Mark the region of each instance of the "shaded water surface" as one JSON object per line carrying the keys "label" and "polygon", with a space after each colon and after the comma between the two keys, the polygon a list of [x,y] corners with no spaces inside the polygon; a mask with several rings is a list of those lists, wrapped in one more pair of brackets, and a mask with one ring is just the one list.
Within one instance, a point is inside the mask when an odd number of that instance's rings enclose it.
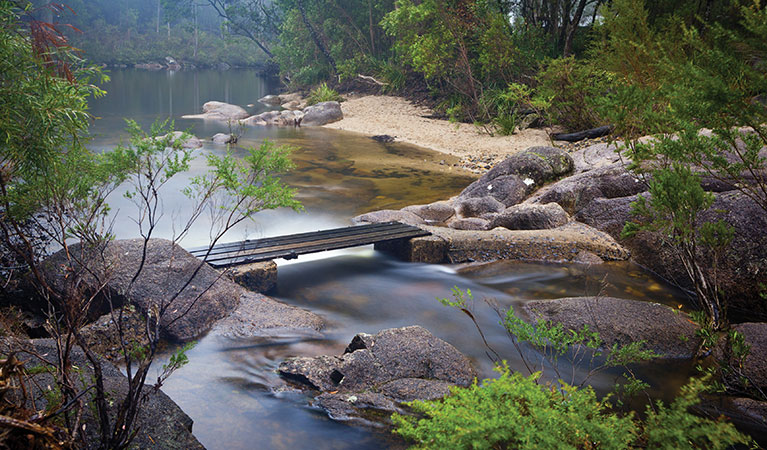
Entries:
{"label": "shaded water surface", "polygon": [[[519,371],[525,367],[499,324],[499,316],[485,299],[502,312],[527,300],[598,294],[679,304],[681,296],[628,264],[609,264],[593,267],[503,262],[467,267],[402,263],[365,247],[302,258],[296,263],[280,264],[278,285],[271,296],[322,315],[328,324],[321,339],[287,335],[280,338],[227,339],[213,336],[204,337],[189,354],[190,363],[171,377],[163,389],[195,420],[194,433],[208,449],[353,449],[397,448],[404,445],[387,433],[336,423],[309,406],[310,398],[285,384],[275,372],[280,362],[288,357],[341,353],[357,332],[375,333],[386,328],[419,324],[451,343],[473,360],[482,377],[492,376],[492,365],[482,340],[467,317],[438,303],[436,297],[449,297],[453,285],[473,291],[472,308],[490,346]],[[364,136],[319,128],[246,128],[234,154],[242,154],[247,146],[258,145],[265,139],[295,146],[294,158],[297,168],[283,179],[298,190],[298,197],[306,207],[304,214],[278,210],[260,213],[257,222],[237,229],[228,239],[268,236],[348,225],[352,216],[371,210],[426,203],[458,194],[473,178],[448,168],[452,159],[405,144],[380,144]],[[180,115],[198,112],[205,101],[219,100],[246,106],[254,113],[266,109],[255,101],[275,88],[252,71],[208,72],[143,72],[128,70],[113,73],[108,96],[93,103],[93,114],[102,118],[94,126],[93,148],[110,148],[125,137],[123,117],[133,118],[146,127],[158,117],[175,117],[177,129],[189,129],[202,139],[229,130],[225,123],[179,120]],[[672,396],[689,368],[682,365],[645,368],[642,373],[655,385],[655,396]],[[178,191],[187,181],[180,178],[163,196],[167,220],[183,214],[186,203]],[[204,219],[182,244],[190,246],[207,243],[208,230]],[[114,226],[117,237],[136,237],[137,230],[130,220],[117,219]],[[124,217],[130,217],[131,204],[117,196],[110,203]],[[615,380],[615,374],[606,374],[592,380],[598,390],[604,391]],[[223,153],[225,148],[208,143],[197,153]],[[160,231],[160,236],[172,237],[174,227],[167,223]],[[201,158],[194,163],[192,174],[204,171]]]}

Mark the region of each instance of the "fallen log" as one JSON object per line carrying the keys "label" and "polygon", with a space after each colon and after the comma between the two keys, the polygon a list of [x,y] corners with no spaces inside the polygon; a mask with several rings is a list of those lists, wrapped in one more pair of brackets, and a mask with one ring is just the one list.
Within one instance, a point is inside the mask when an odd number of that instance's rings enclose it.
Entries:
{"label": "fallen log", "polygon": [[585,139],[591,139],[601,137],[609,134],[612,130],[612,126],[607,125],[591,129],[573,133],[558,133],[552,135],[552,139],[561,141],[576,142]]}

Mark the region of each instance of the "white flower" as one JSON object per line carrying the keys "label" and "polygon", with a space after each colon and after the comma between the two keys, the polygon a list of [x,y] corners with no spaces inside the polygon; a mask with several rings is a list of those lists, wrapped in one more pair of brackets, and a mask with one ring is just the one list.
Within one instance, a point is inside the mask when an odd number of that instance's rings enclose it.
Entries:
{"label": "white flower", "polygon": [[492,184],[490,184],[487,186],[487,190],[489,191],[492,190],[493,187]]}
{"label": "white flower", "polygon": [[357,396],[353,395],[352,395],[347,398],[347,402],[353,403],[357,401],[358,400]]}
{"label": "white flower", "polygon": [[523,183],[527,185],[528,186],[532,185],[536,182],[534,180],[530,178],[527,178],[523,180]]}

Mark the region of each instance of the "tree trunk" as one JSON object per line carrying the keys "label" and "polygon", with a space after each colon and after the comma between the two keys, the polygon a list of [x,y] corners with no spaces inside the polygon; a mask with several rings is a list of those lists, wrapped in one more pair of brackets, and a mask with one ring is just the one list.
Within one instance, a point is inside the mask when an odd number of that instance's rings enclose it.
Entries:
{"label": "tree trunk", "polygon": [[193,57],[197,59],[198,47],[198,21],[197,10],[197,6],[196,2],[193,6],[194,18],[194,44]]}
{"label": "tree trunk", "polygon": [[161,0],[157,0],[157,6],[156,25],[156,34],[159,34],[160,26],[160,20],[161,4]]}
{"label": "tree trunk", "polygon": [[574,36],[578,28],[586,5],[588,1],[586,0],[580,0],[575,13],[571,21],[568,26],[568,29],[564,45],[563,56],[566,57],[570,55],[572,50],[572,44]]}
{"label": "tree trunk", "polygon": [[333,72],[337,72],[337,68],[336,63],[332,56],[328,50],[322,42],[318,33],[314,27],[310,23],[307,17],[305,9],[302,0],[297,0],[296,3],[301,16],[303,22],[310,34],[315,44],[323,55],[324,55],[330,65],[331,65]]}
{"label": "tree trunk", "polygon": [[375,35],[373,19],[372,0],[368,0],[369,18],[369,25],[370,43],[372,55],[376,55],[375,39]]}

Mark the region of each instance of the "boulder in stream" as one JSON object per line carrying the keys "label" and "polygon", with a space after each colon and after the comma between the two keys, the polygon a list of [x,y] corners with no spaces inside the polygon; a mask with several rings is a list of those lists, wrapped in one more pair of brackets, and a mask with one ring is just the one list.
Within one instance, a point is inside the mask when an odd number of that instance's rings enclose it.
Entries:
{"label": "boulder in stream", "polygon": [[[104,249],[87,251],[79,245],[70,246],[69,252],[82,260],[91,261],[90,268],[111,295],[113,303],[117,306],[132,304],[145,312],[172,303],[161,319],[160,325],[164,337],[174,341],[190,341],[198,338],[208,331],[216,322],[230,315],[234,315],[230,322],[238,327],[237,335],[245,335],[245,330],[254,335],[261,335],[274,328],[292,328],[313,332],[321,328],[322,319],[311,313],[253,293],[236,284],[224,275],[190,254],[181,247],[163,239],[152,239],[148,242],[145,264],[139,278],[130,283],[142,259],[143,240],[138,239],[112,241]],[[53,287],[63,288],[64,279],[61,268],[65,261],[63,252],[58,252],[45,261],[44,266]],[[250,309],[251,316],[247,327],[235,324],[243,308]],[[94,309],[94,313],[101,314],[108,312],[108,303],[103,299]],[[94,277],[84,279],[86,283],[97,284]]]}
{"label": "boulder in stream", "polygon": [[[440,398],[448,394],[450,386],[469,386],[477,376],[468,359],[450,344],[436,337],[419,325],[401,328],[383,330],[375,335],[359,334],[354,337],[342,355],[290,358],[279,365],[279,372],[285,378],[299,383],[304,387],[320,391],[320,395],[315,398],[315,404],[325,409],[332,418],[339,420],[350,420],[366,423],[375,423],[374,417],[385,420],[389,413],[400,410],[399,403],[419,399],[431,399]],[[376,411],[384,411],[385,415],[374,415]]]}
{"label": "boulder in stream", "polygon": [[205,119],[225,121],[234,121],[247,118],[249,113],[242,107],[235,105],[217,101],[210,101],[203,104],[203,114],[185,115],[181,117],[185,119]]}
{"label": "boulder in stream", "polygon": [[675,358],[688,359],[695,355],[700,339],[696,335],[697,327],[685,313],[661,304],[610,297],[574,297],[549,300],[527,301],[522,309],[533,318],[562,324],[566,329],[579,330],[586,324],[591,331],[597,331],[604,342],[605,347],[609,348],[614,344],[624,345],[640,341],[645,341],[645,348],[652,350],[666,358]]}
{"label": "boulder in stream", "polygon": [[311,106],[307,107],[303,110],[303,118],[302,125],[311,126],[319,126],[335,122],[343,119],[343,115],[340,104],[335,101],[330,101],[326,102],[321,102]]}

